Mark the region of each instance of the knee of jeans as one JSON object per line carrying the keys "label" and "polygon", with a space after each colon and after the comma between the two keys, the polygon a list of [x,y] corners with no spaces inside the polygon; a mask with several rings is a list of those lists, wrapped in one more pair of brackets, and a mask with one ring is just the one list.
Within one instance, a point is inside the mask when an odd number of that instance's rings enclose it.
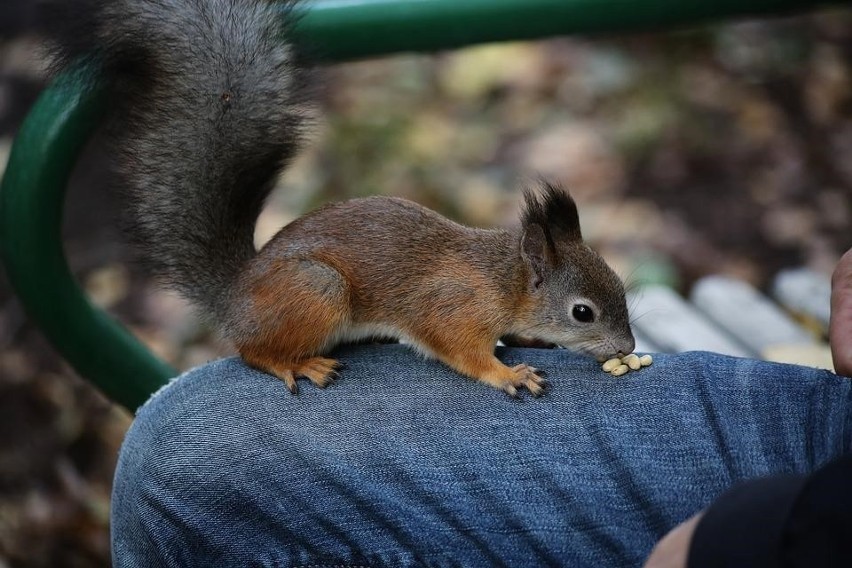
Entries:
{"label": "knee of jeans", "polygon": [[235,359],[225,359],[189,371],[165,387],[140,408],[122,446],[116,477],[117,490],[183,491],[208,483],[212,476],[220,475],[251,452],[258,451],[265,439],[262,425],[271,411],[265,403],[263,388],[246,380],[253,372]]}
{"label": "knee of jeans", "polygon": [[[253,372],[236,360],[222,360],[194,370],[182,376],[146,403],[139,411],[123,443],[114,482],[112,508],[113,546],[149,550],[164,542],[180,545],[205,536],[213,518],[226,517],[225,511],[240,509],[259,492],[252,484],[263,483],[264,463],[287,458],[290,446],[279,442],[271,430],[283,421],[264,400],[264,388],[248,376]],[[287,469],[277,469],[278,476],[286,475]]]}

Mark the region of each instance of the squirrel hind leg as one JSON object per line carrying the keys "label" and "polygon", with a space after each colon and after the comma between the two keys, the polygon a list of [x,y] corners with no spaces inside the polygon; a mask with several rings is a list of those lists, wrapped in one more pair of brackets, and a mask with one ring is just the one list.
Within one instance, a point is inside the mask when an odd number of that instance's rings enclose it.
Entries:
{"label": "squirrel hind leg", "polygon": [[340,363],[333,359],[318,356],[304,359],[293,363],[271,362],[261,366],[250,364],[282,380],[293,395],[298,393],[297,378],[306,378],[319,388],[324,388],[339,376]]}
{"label": "squirrel hind leg", "polygon": [[239,350],[243,360],[250,366],[261,371],[273,375],[283,382],[292,394],[298,394],[297,378],[306,378],[319,388],[325,388],[339,376],[339,371],[343,365],[336,360],[320,356],[314,356],[293,360],[288,360],[280,354],[268,351],[259,352],[254,349]]}
{"label": "squirrel hind leg", "polygon": [[336,339],[347,326],[350,318],[348,282],[344,275],[328,265],[319,261],[299,259],[277,259],[269,264],[251,281],[242,283],[248,301],[239,312],[245,319],[241,328],[252,330],[233,339],[242,358],[249,366],[273,375],[282,380],[292,393],[298,392],[296,380],[305,377],[318,387],[324,388],[336,377],[341,366],[336,360],[322,356],[336,345]]}

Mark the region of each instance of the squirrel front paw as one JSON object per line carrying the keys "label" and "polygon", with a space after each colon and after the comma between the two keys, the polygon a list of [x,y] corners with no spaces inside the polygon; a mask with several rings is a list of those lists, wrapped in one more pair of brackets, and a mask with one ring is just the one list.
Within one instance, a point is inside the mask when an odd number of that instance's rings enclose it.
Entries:
{"label": "squirrel front paw", "polygon": [[541,372],[537,369],[525,364],[520,364],[510,368],[498,362],[499,367],[494,367],[488,372],[477,377],[481,381],[501,390],[513,398],[520,398],[518,389],[525,388],[535,397],[540,397],[545,391],[547,384],[545,380],[540,376]]}
{"label": "squirrel front paw", "polygon": [[538,397],[543,394],[547,384],[545,380],[539,375],[540,370],[522,363],[511,368],[514,376],[510,383],[504,384],[503,389],[508,394],[513,397],[518,397],[517,388],[522,387],[527,389],[534,397]]}

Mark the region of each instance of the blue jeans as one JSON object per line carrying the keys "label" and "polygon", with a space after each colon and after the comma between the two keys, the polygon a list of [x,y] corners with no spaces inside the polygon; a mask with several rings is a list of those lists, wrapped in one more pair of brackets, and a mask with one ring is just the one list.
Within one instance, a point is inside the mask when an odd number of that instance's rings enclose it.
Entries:
{"label": "blue jeans", "polygon": [[639,566],[663,533],[705,506],[736,481],[781,472],[808,472],[852,449],[852,382],[827,372],[703,353],[656,356],[653,366],[617,378],[602,372],[597,363],[562,350],[502,349],[497,355],[510,365],[524,362],[545,371],[552,388],[544,397],[517,399],[457,375],[435,361],[424,361],[402,345],[347,347],[336,355],[345,365],[340,381],[323,391],[301,381],[299,396],[292,396],[278,379],[249,369],[236,358],[218,361],[184,374],[142,407],[124,442],[115,479],[112,519],[114,566],[569,566],[582,567]]}

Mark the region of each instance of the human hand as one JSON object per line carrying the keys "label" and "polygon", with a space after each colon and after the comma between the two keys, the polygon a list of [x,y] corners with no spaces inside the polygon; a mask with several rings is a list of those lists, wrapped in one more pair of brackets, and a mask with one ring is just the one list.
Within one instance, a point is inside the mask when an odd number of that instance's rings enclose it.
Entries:
{"label": "human hand", "polygon": [[831,310],[829,330],[829,337],[834,367],[837,374],[852,377],[852,248],[843,255],[836,268],[832,277]]}
{"label": "human hand", "polygon": [[643,568],[686,568],[692,537],[696,527],[703,513],[701,511],[674,528],[661,539],[654,548],[645,563]]}

